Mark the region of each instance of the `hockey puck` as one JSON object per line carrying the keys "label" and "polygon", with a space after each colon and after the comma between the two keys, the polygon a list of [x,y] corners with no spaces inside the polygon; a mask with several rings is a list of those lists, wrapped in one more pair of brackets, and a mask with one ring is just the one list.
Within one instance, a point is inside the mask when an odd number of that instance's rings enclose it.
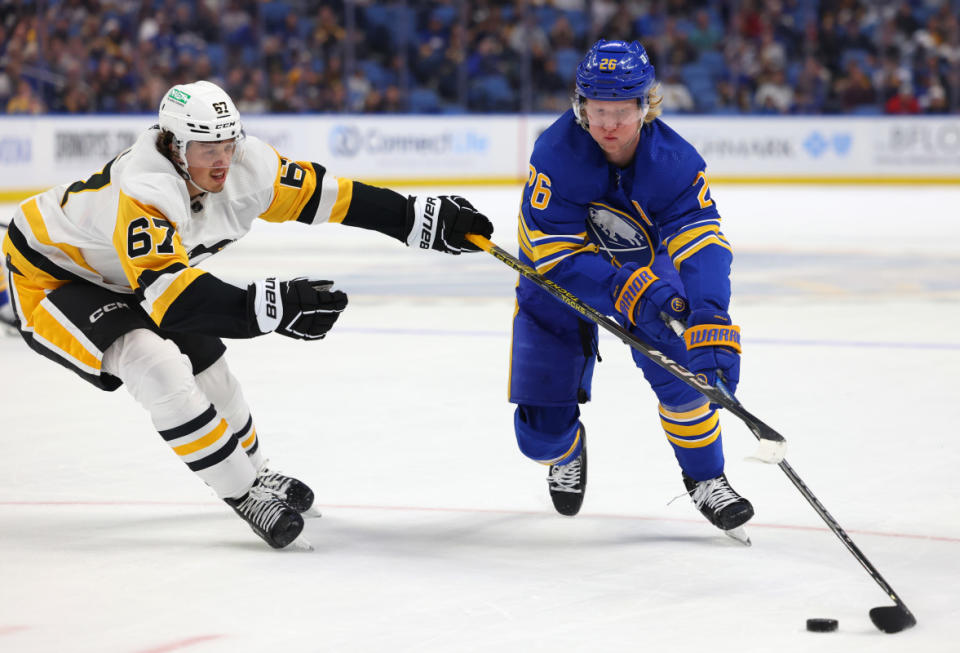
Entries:
{"label": "hockey puck", "polygon": [[813,632],[832,632],[837,630],[838,626],[838,622],[836,619],[824,618],[811,618],[806,620],[806,630]]}

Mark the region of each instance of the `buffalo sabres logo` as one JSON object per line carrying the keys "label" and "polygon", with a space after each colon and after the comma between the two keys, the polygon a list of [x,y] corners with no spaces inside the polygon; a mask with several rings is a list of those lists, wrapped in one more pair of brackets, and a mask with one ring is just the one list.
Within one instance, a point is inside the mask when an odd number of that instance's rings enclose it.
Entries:
{"label": "buffalo sabres logo", "polygon": [[590,206],[587,224],[590,240],[598,244],[602,252],[622,262],[633,261],[647,266],[653,259],[648,236],[641,228],[631,222],[626,216],[602,207]]}

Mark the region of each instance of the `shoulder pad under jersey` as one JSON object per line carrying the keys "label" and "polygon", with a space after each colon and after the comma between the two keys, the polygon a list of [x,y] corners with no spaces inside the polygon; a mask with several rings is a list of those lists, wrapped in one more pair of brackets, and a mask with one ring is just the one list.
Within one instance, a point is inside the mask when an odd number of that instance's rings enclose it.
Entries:
{"label": "shoulder pad under jersey", "polygon": [[158,130],[152,128],[140,135],[125,157],[118,171],[118,183],[122,192],[137,201],[157,208],[167,217],[176,222],[182,217],[189,217],[189,189],[172,163],[156,150],[155,141]]}
{"label": "shoulder pad under jersey", "polygon": [[646,178],[652,188],[677,187],[677,183],[688,185],[705,166],[704,160],[692,145],[658,118],[642,128],[634,163],[638,178]]}

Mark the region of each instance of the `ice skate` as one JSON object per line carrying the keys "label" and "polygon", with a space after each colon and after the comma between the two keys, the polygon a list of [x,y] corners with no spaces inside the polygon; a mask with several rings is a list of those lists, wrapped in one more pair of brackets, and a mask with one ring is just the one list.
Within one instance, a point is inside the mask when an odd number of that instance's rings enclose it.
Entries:
{"label": "ice skate", "polygon": [[689,495],[698,509],[711,523],[739,542],[749,546],[750,540],[742,526],[753,517],[754,511],[750,502],[738,494],[729,484],[724,474],[712,479],[697,482],[684,474],[683,481]]}
{"label": "ice skate", "polygon": [[251,526],[252,530],[272,547],[279,549],[291,544],[300,534],[304,526],[303,518],[294,508],[279,498],[275,491],[264,487],[258,478],[246,495],[236,499],[223,499],[227,504]]}
{"label": "ice skate", "polygon": [[573,516],[578,513],[583,502],[587,480],[587,458],[585,442],[585,427],[580,425],[581,450],[578,456],[567,465],[551,465],[547,477],[550,495],[555,508],[561,515]]}
{"label": "ice skate", "polygon": [[314,493],[306,484],[296,478],[290,477],[268,468],[266,461],[257,472],[257,482],[265,489],[273,492],[291,507],[301,514],[307,512],[312,507],[314,500]]}

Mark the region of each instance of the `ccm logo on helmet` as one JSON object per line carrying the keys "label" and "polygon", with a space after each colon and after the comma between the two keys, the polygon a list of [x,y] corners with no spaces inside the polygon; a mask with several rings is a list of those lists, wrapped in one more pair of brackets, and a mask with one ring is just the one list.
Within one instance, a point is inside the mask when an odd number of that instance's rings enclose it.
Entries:
{"label": "ccm logo on helmet", "polygon": [[94,311],[89,317],[89,322],[94,323],[97,321],[107,313],[118,309],[129,308],[129,306],[122,302],[113,302],[102,306]]}

